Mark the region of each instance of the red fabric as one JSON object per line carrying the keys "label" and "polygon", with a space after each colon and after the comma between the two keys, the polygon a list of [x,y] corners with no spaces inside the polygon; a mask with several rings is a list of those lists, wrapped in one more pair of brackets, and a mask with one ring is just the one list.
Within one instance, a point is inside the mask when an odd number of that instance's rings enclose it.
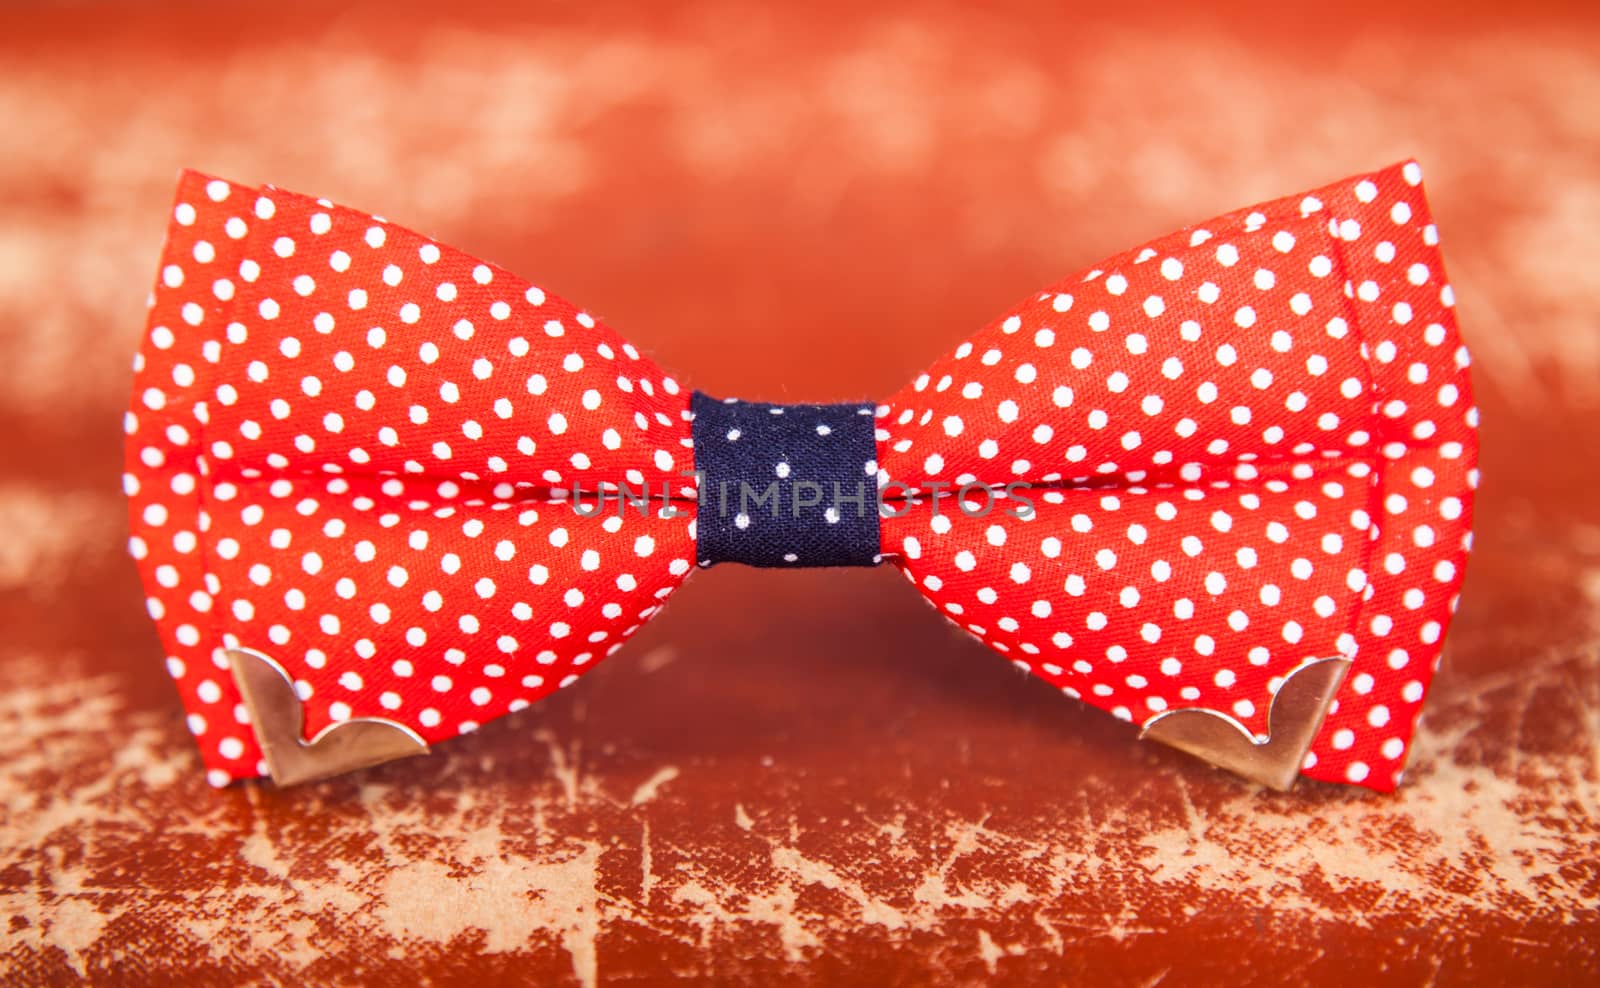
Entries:
{"label": "red fabric", "polygon": [[[878,408],[879,481],[1030,482],[1031,514],[970,517],[925,498],[882,525],[882,549],[942,612],[999,652],[1070,694],[1138,723],[1181,706],[1220,710],[1260,735],[1278,682],[1306,661],[1344,655],[1354,664],[1303,772],[1384,790],[1395,786],[1460,585],[1470,534],[1476,418],[1448,289],[1416,166],[1407,164],[1222,217],[1118,256],[1016,306]],[[569,684],[626,640],[687,576],[694,558],[693,517],[579,516],[553,492],[623,480],[692,498],[688,392],[595,318],[510,274],[380,219],[270,187],[255,190],[188,172],[180,183],[126,426],[134,556],[213,783],[265,772],[219,647],[241,645],[275,658],[297,682],[309,737],[348,717],[386,717],[436,743]]]}

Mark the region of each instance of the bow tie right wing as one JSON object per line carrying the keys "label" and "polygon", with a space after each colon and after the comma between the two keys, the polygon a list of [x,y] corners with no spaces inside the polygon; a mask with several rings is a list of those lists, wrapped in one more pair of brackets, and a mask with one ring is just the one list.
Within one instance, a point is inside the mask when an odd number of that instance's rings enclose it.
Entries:
{"label": "bow tie right wing", "polygon": [[1222,217],[1121,254],[1030,299],[961,345],[879,409],[878,452],[884,480],[1032,484],[1033,515],[968,518],[948,503],[940,518],[923,507],[882,523],[882,548],[952,621],[1067,693],[1146,727],[1179,709],[1208,709],[1232,725],[1246,749],[1274,733],[1271,709],[1280,687],[1308,663],[1337,657],[1353,663],[1307,753],[1305,775],[1386,789],[1394,787],[1459,591],[1470,538],[1477,416],[1448,284],[1416,164],[1408,163]]}

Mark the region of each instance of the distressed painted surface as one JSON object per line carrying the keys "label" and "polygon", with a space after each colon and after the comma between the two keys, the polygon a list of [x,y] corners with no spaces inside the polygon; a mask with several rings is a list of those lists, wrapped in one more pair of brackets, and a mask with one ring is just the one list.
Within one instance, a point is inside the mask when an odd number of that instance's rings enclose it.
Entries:
{"label": "distressed painted surface", "polygon": [[[502,22],[474,3],[438,15],[79,4],[0,12],[0,560],[0,981],[485,981],[497,973],[547,983],[654,983],[671,976],[750,982],[1335,981],[1356,967],[1371,984],[1580,981],[1600,963],[1600,505],[1586,487],[1599,482],[1600,231],[1599,31],[1559,8],[1513,20],[1488,8],[1320,7],[1317,17],[1250,9],[1234,24],[1138,4],[1082,16],[888,8],[839,20],[707,2],[647,16],[604,6]],[[424,758],[297,790],[206,787],[122,550],[118,417],[172,177],[181,164],[311,190],[379,209],[584,300],[698,387],[757,399],[833,400],[886,393],[1011,300],[1100,253],[1230,206],[1414,153],[1426,164],[1485,409],[1479,552],[1405,787],[1392,798],[1308,784],[1285,796],[1261,792],[1165,750],[1031,682],[942,624],[890,573],[703,573],[621,654],[575,689]],[[521,209],[488,209],[510,187]]]}

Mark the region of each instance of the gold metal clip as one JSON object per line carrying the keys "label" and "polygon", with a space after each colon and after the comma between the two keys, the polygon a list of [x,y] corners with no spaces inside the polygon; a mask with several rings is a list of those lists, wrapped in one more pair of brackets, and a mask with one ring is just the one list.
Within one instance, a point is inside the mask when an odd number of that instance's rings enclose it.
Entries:
{"label": "gold metal clip", "polygon": [[1289,790],[1298,776],[1305,755],[1327,715],[1350,663],[1346,658],[1330,658],[1310,661],[1287,676],[1274,697],[1268,715],[1269,736],[1257,740],[1232,716],[1207,708],[1187,708],[1163,712],[1145,723],[1140,736],[1173,746],[1246,778],[1279,791]]}
{"label": "gold metal clip", "polygon": [[241,648],[226,650],[235,682],[248,709],[257,740],[274,783],[285,786],[321,779],[403,757],[429,753],[426,743],[410,728],[385,718],[356,718],[328,726],[310,741],[304,740],[303,707],[288,673],[276,661],[256,651]]}

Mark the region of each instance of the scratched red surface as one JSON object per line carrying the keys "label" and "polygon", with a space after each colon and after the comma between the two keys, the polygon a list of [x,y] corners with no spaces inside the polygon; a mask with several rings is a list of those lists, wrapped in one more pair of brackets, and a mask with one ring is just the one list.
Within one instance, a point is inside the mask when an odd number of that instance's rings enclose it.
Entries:
{"label": "scratched red surface", "polygon": [[[1358,5],[978,9],[978,5],[531,5],[511,14],[480,0],[440,10],[410,2],[327,11],[309,5],[48,3],[0,9],[0,678],[0,981],[140,983],[663,983],[1328,983],[1583,983],[1595,977],[1600,920],[1600,473],[1600,272],[1600,31],[1586,6]],[[835,400],[888,394],[1006,305],[1094,258],[1219,211],[1408,156],[1420,157],[1446,244],[1484,419],[1478,549],[1404,787],[1391,797],[1314,784],[1273,795],[1135,738],[1128,726],[1064,700],[939,621],[891,571],[700,573],[624,651],[575,687],[423,758],[296,790],[207,788],[123,548],[119,417],[174,175],[181,166],[297,188],[379,211],[579,299],[696,387],[763,400]]]}

